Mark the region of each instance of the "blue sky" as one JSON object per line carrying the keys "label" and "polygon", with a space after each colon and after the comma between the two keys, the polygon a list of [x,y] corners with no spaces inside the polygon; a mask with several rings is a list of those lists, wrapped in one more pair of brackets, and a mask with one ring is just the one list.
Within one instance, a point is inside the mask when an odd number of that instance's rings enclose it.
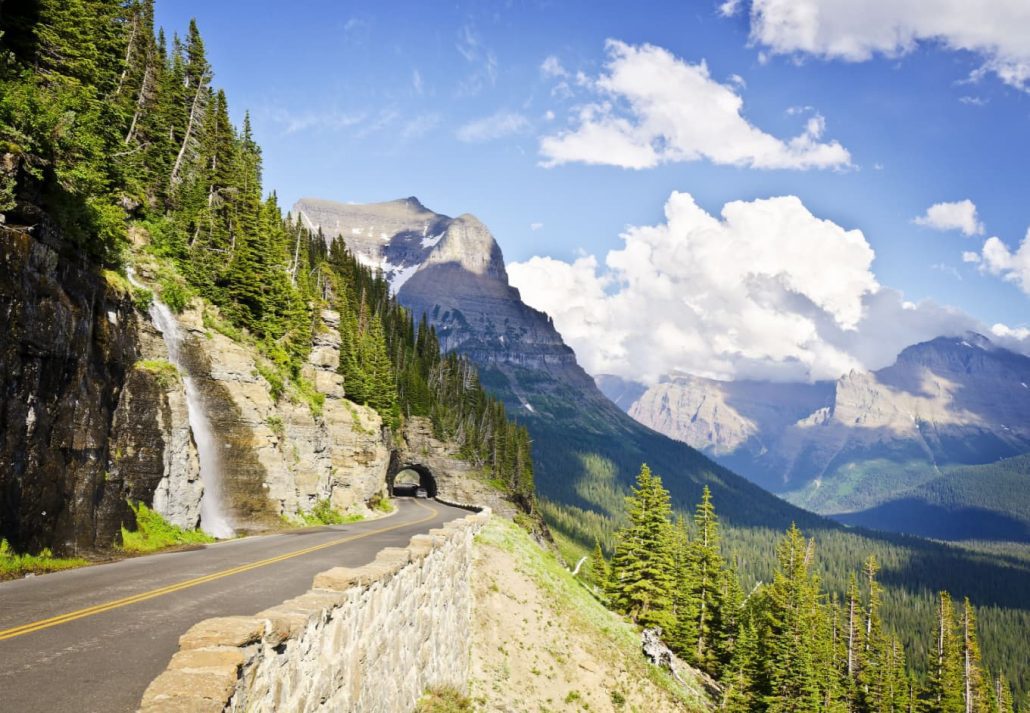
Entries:
{"label": "blue sky", "polygon": [[[510,263],[545,255],[567,267],[588,254],[596,257],[594,280],[608,296],[634,277],[605,263],[609,251],[623,251],[626,226],[659,226],[672,191],[689,193],[700,208],[717,219],[725,203],[795,195],[812,216],[861,233],[876,257],[869,266],[846,266],[840,280],[859,270],[913,302],[928,300],[960,309],[985,325],[1030,326],[1030,254],[1016,253],[1030,223],[1025,160],[1030,154],[1030,56],[1021,54],[1030,19],[1017,0],[999,0],[997,18],[968,18],[912,0],[870,1],[865,25],[847,17],[848,4],[834,0],[798,0],[793,5],[821,6],[825,26],[801,28],[784,0],[757,2],[507,2],[407,3],[157,0],[157,21],[171,33],[197,17],[219,85],[226,89],[236,119],[248,108],[265,158],[265,182],[287,206],[303,195],[362,202],[415,195],[438,213],[474,213],[492,229]],[[685,122],[704,122],[710,104],[736,96],[742,103],[739,112],[710,116],[714,128],[703,136],[681,140],[670,112],[694,105]],[[933,205],[969,200],[975,205],[975,222],[959,208],[940,216],[963,214],[969,234],[914,224]],[[656,85],[648,95],[634,97],[634,76],[652,76],[656,65],[678,68],[700,83],[680,88]],[[615,140],[660,155],[642,168],[626,168],[637,159],[618,159],[610,141],[590,143],[587,129],[609,129],[622,126]],[[852,326],[822,286],[807,287],[800,273],[790,288],[835,317],[846,332]],[[524,292],[557,275],[555,263],[517,271]],[[769,145],[757,152],[740,146],[745,128]],[[560,329],[597,306],[556,318]],[[728,346],[734,354],[755,351],[754,343]],[[757,359],[797,358],[771,349]],[[594,316],[600,328],[612,330],[608,313]],[[808,149],[789,149],[793,138],[808,140]],[[576,351],[595,349],[582,334]],[[1000,242],[984,253],[984,240],[996,236]],[[731,368],[717,377],[752,373]],[[690,367],[665,360],[657,368]]]}

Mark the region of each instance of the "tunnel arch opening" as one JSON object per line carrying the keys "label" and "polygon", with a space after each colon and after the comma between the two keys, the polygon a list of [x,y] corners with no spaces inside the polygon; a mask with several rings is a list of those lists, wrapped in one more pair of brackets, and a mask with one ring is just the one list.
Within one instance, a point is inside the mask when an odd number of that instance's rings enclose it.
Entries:
{"label": "tunnel arch opening", "polygon": [[388,479],[388,489],[391,497],[414,497],[419,495],[421,490],[425,497],[436,498],[438,491],[436,480],[431,471],[425,466],[418,464],[406,464],[391,469],[391,473]]}

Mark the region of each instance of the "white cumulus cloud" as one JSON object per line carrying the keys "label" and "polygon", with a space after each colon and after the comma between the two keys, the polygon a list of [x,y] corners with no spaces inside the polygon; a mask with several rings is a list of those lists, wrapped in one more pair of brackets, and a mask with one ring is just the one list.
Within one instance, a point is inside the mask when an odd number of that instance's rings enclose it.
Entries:
{"label": "white cumulus cloud", "polygon": [[829,59],[864,61],[876,55],[895,57],[911,52],[922,43],[936,43],[951,50],[971,52],[982,57],[982,64],[973,74],[974,79],[991,72],[1011,86],[1026,89],[1030,76],[1030,4],[1024,0],[991,0],[987,2],[958,2],[952,0],[761,0],[753,0],[750,14],[752,42],[779,54],[805,53]]}
{"label": "white cumulus cloud", "polygon": [[942,202],[930,206],[924,214],[913,219],[914,224],[941,231],[958,230],[967,236],[984,234],[984,227],[977,215],[977,208],[971,200],[967,199],[956,202]]}
{"label": "white cumulus cloud", "polygon": [[[528,304],[547,312],[589,373],[609,373],[649,382],[675,369],[720,379],[749,378],[797,381],[835,378],[854,368],[876,369],[890,364],[901,349],[917,341],[989,328],[959,311],[930,302],[908,303],[900,292],[880,285],[871,269],[874,253],[862,232],[816,217],[794,196],[726,203],[718,217],[707,213],[687,193],[673,193],[666,203],[664,224],[626,229],[622,248],[610,251],[602,262],[590,254],[569,262],[539,256],[509,266],[509,276]],[[1011,342],[1019,339],[1017,334],[998,335]]]}
{"label": "white cumulus cloud", "polygon": [[980,270],[1001,277],[1006,281],[1014,283],[1026,294],[1030,296],[1030,229],[1017,249],[1013,251],[1009,249],[1007,245],[997,237],[991,237],[986,240],[983,246],[980,263]]}
{"label": "white cumulus cloud", "polygon": [[704,61],[691,65],[662,48],[646,44],[635,46],[609,39],[605,72],[595,79],[583,76],[576,83],[591,93],[595,100],[579,107],[574,128],[543,137],[540,144],[543,165],[550,166],[573,162],[612,165],[640,170],[668,162],[708,160],[714,163],[765,169],[845,168],[851,164],[850,153],[837,141],[824,142],[825,121],[818,115],[809,120],[801,134],[789,139],[779,139],[754,126],[742,114],[743,102],[735,86],[714,81]]}
{"label": "white cumulus cloud", "polygon": [[495,140],[526,131],[530,128],[530,121],[524,116],[517,113],[502,111],[487,117],[472,121],[460,127],[456,133],[456,137],[461,141],[469,143],[480,143]]}

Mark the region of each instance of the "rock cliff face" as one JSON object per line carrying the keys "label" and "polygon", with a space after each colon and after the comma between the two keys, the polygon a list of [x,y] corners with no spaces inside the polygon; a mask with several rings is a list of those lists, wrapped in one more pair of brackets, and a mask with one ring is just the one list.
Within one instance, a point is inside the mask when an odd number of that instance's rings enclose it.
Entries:
{"label": "rock cliff face", "polygon": [[339,236],[364,264],[382,268],[402,304],[419,314],[426,312],[437,329],[443,350],[464,352],[477,362],[553,371],[591,391],[594,385],[577,365],[573,351],[564,344],[548,316],[522,303],[518,290],[509,285],[501,249],[485,225],[469,213],[453,219],[427,210],[415,197],[365,206],[304,198],[292,209],[307,225],[321,229],[329,241]]}
{"label": "rock cliff face", "polygon": [[[260,357],[251,349],[204,325],[204,306],[196,303],[177,317],[186,334],[182,349],[186,368],[195,381],[210,423],[215,447],[219,452],[222,504],[230,525],[237,529],[252,530],[278,524],[280,515],[293,516],[310,510],[318,501],[328,499],[340,511],[363,511],[368,501],[385,495],[390,453],[379,416],[372,410],[345,400],[341,377],[335,372],[339,361],[338,314],[328,310],[321,313],[314,346],[304,373],[326,399],[318,415],[306,404],[287,395],[276,399],[271,386],[261,375]],[[155,496],[155,506],[170,519],[183,511],[193,516],[191,527],[196,526],[200,492],[171,487],[175,472],[168,474],[169,492],[177,492],[178,502]],[[172,390],[178,398],[182,389]]]}
{"label": "rock cliff face", "polygon": [[685,375],[670,377],[651,387],[627,409],[638,421],[699,448],[770,489],[791,493],[791,499],[822,512],[854,510],[888,500],[892,495],[939,475],[942,467],[963,464],[982,464],[1030,451],[1030,358],[994,346],[986,337],[971,334],[961,338],[940,338],[904,349],[892,366],[875,372],[852,372],[835,381],[813,384],[774,384],[754,382],[721,382]]}
{"label": "rock cliff face", "polygon": [[88,551],[109,545],[119,531],[121,523],[132,519],[124,498],[149,494],[159,478],[153,453],[140,455],[141,478],[112,479],[109,466],[116,414],[122,401],[151,416],[133,423],[134,433],[125,437],[164,448],[158,416],[165,406],[163,392],[149,376],[132,369],[138,355],[137,316],[130,297],[97,272],[59,254],[56,240],[46,242],[27,233],[0,228],[0,532],[19,551],[48,547],[62,551]]}
{"label": "rock cliff face", "polygon": [[398,473],[406,469],[411,469],[420,473],[423,486],[429,485],[433,495],[444,502],[463,507],[488,507],[495,513],[512,519],[518,511],[509,500],[505,499],[501,491],[487,484],[474,464],[460,458],[453,444],[441,441],[434,437],[431,423],[428,419],[417,417],[407,420],[404,426],[401,443],[397,444],[392,453],[388,479],[391,488]]}

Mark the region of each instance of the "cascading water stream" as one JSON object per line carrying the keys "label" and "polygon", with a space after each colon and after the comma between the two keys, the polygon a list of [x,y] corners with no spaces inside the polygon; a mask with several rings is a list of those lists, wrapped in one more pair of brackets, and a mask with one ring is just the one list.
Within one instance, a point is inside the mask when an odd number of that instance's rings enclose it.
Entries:
{"label": "cascading water stream", "polygon": [[[195,380],[182,361],[181,349],[183,336],[178,322],[168,307],[154,297],[150,310],[151,320],[161,333],[167,349],[169,361],[177,367],[182,378],[187,403],[188,419],[197,449],[200,466],[200,476],[203,487],[200,505],[200,528],[211,536],[221,538],[233,537],[235,533],[224,512],[222,503],[220,442],[214,433]],[[131,283],[142,288],[130,271],[128,276]]]}

